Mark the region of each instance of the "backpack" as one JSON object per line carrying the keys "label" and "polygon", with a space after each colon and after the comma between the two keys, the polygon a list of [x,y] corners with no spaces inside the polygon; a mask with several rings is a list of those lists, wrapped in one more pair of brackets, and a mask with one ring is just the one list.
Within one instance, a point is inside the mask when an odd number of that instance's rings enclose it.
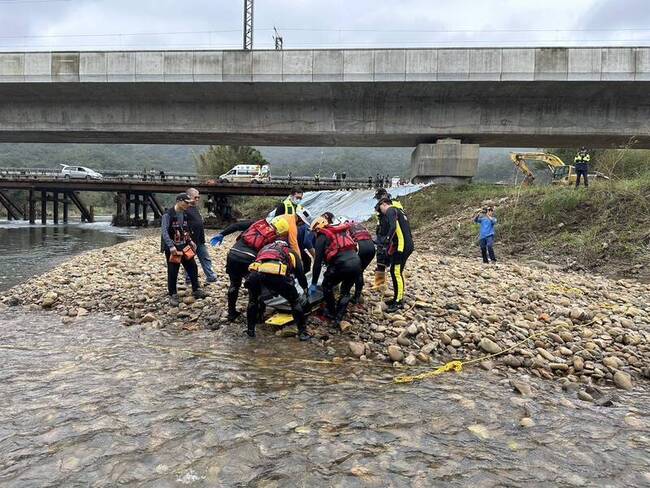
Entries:
{"label": "backpack", "polygon": [[264,219],[262,219],[252,224],[247,230],[242,233],[240,237],[244,244],[254,250],[258,251],[268,244],[272,242],[278,237],[275,228]]}
{"label": "backpack", "polygon": [[351,222],[349,231],[352,239],[356,242],[367,240],[372,240],[372,237],[368,230],[361,223],[355,222]]}
{"label": "backpack", "polygon": [[326,236],[329,241],[329,245],[325,251],[325,261],[329,263],[333,261],[339,254],[345,251],[354,250],[358,247],[348,231],[350,227],[349,224],[343,224],[341,225],[324,227],[318,230],[318,232]]}

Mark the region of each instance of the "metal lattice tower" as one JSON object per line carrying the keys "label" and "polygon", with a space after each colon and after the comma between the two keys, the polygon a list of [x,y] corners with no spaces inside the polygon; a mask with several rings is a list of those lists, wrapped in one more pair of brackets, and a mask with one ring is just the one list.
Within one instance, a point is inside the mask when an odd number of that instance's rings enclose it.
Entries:
{"label": "metal lattice tower", "polygon": [[253,14],[254,0],[244,0],[244,21],[243,26],[244,30],[243,43],[243,50],[253,50]]}
{"label": "metal lattice tower", "polygon": [[279,34],[276,28],[274,26],[274,32],[275,34],[273,38],[274,39],[275,47],[276,50],[282,50],[283,48],[283,37],[279,35]]}

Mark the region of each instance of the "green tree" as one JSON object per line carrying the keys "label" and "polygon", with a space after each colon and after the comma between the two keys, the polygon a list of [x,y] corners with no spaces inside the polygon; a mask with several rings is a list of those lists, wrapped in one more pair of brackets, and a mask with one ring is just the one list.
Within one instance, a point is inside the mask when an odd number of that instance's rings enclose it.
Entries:
{"label": "green tree", "polygon": [[193,154],[198,175],[212,176],[215,177],[225,173],[237,164],[268,164],[266,160],[258,150],[250,146],[224,145],[219,145],[215,146],[211,145],[202,153],[197,155]]}

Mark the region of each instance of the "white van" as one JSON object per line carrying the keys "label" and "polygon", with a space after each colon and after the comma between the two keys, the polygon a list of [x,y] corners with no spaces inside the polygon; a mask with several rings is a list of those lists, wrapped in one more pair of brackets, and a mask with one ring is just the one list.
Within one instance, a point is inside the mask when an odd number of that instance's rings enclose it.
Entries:
{"label": "white van", "polygon": [[225,182],[244,183],[263,183],[270,182],[270,169],[269,165],[260,165],[238,164],[229,171],[219,177],[219,181]]}

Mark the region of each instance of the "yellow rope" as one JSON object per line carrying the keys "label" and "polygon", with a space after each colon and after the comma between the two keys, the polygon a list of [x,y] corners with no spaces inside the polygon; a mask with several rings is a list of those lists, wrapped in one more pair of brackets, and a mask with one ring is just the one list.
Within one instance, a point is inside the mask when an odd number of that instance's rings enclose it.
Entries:
{"label": "yellow rope", "polygon": [[[532,334],[525,339],[520,341],[512,346],[497,353],[490,354],[482,357],[464,361],[456,360],[451,361],[430,371],[416,375],[404,375],[395,377],[393,381],[398,384],[411,383],[433,377],[449,371],[461,372],[463,367],[497,357],[515,349],[528,341],[541,337],[560,328],[567,326],[569,324],[561,323],[553,327],[548,328],[536,333]],[[589,322],[582,325],[587,326],[593,324],[594,320]]]}

